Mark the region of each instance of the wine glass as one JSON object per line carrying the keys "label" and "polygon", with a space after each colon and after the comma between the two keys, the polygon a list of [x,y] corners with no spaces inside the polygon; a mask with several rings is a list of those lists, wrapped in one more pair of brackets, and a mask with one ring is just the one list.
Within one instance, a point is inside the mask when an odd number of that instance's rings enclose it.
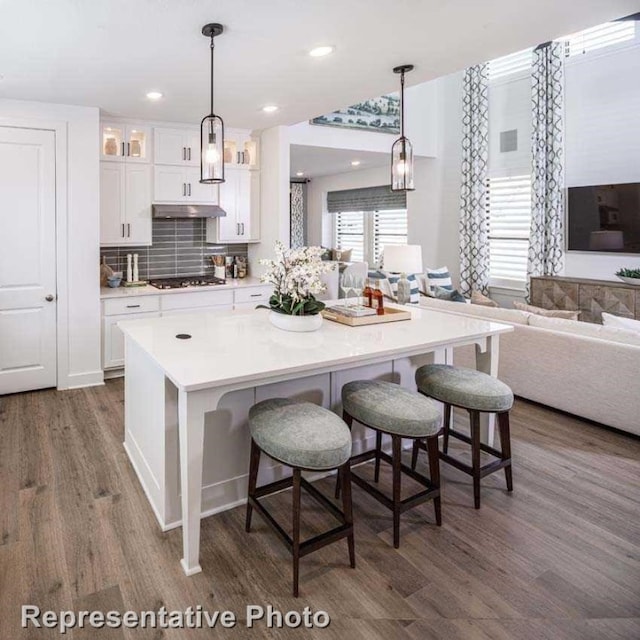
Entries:
{"label": "wine glass", "polygon": [[342,276],[340,287],[344,295],[344,301],[343,305],[346,309],[350,306],[349,295],[352,290],[353,286],[353,276],[348,274]]}
{"label": "wine glass", "polygon": [[351,285],[351,289],[356,296],[355,303],[356,307],[361,307],[361,298],[365,283],[364,278],[358,276],[354,276]]}

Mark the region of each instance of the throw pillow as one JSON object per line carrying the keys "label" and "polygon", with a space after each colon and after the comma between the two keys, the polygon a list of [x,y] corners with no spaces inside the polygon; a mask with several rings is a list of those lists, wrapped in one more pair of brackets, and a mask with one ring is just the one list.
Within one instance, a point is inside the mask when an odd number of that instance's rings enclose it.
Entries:
{"label": "throw pillow", "polygon": [[498,303],[493,300],[479,291],[474,290],[471,294],[471,304],[486,306],[491,307],[499,307]]}
{"label": "throw pillow", "polygon": [[457,289],[450,290],[443,287],[435,287],[434,297],[439,299],[446,300],[454,302],[459,302],[466,303],[466,299],[463,295],[459,293]]}
{"label": "throw pillow", "polygon": [[431,269],[427,268],[425,273],[426,285],[426,291],[427,295],[435,296],[435,290],[437,286],[447,290],[451,291],[453,290],[453,286],[450,274],[447,266],[436,269]]}
{"label": "throw pillow", "polygon": [[345,262],[351,262],[352,249],[345,250],[337,249],[332,249],[332,258],[334,261]]}
{"label": "throw pillow", "polygon": [[[420,300],[420,292],[418,279],[415,274],[408,274],[407,278],[410,284],[410,304],[418,304]],[[393,300],[397,301],[398,283],[402,274],[387,272],[382,271],[390,285]]]}
{"label": "throw pillow", "polygon": [[602,321],[604,326],[629,330],[640,333],[640,320],[636,320],[629,318],[618,316],[604,312],[602,314]]}
{"label": "throw pillow", "polygon": [[515,300],[513,303],[514,308],[537,315],[547,317],[560,318],[577,321],[581,311],[563,310],[550,310],[527,304]]}

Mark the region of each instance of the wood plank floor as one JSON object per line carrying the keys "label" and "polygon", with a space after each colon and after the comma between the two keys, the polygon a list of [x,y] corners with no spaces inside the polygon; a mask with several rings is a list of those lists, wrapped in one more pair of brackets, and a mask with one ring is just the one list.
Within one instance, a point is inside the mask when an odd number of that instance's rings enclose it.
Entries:
{"label": "wood plank floor", "polygon": [[[244,534],[242,507],[202,521],[202,574],[187,579],[180,570],[181,530],[161,533],[123,449],[123,382],[111,381],[103,387],[64,392],[49,390],[0,398],[0,639],[61,637],[55,630],[20,630],[20,605],[29,603],[44,609],[148,610],[164,606],[173,611],[200,604],[208,610],[231,609],[242,619],[247,604],[270,605],[285,612],[306,607],[329,612],[332,621],[328,629],[272,631],[264,627],[209,630],[84,630],[67,633],[70,638],[301,638],[383,640],[453,639],[638,640],[640,636],[640,441],[528,403],[518,401],[512,413],[515,492],[507,495],[502,473],[484,479],[481,511],[473,510],[470,479],[443,464],[443,527],[435,527],[430,502],[403,516],[400,550],[391,548],[391,515],[358,488],[354,488],[357,570],[349,569],[345,541],[302,559],[300,600],[290,597],[290,556],[256,514],[252,535]],[[328,523],[311,500],[303,503],[308,534]],[[281,522],[289,521],[289,493],[270,498]],[[325,479],[318,484],[329,493],[333,483]],[[389,487],[389,474],[383,466],[382,485]]]}

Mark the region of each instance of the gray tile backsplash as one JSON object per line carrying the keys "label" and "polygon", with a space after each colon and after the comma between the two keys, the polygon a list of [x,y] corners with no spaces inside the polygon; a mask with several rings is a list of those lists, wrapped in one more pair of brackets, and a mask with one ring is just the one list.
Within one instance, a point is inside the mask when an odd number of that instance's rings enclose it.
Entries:
{"label": "gray tile backsplash", "polygon": [[102,247],[100,252],[101,258],[106,257],[107,264],[115,271],[126,271],[128,253],[138,253],[140,279],[147,280],[155,278],[194,275],[213,275],[213,267],[209,256],[217,254],[239,256],[247,256],[248,248],[247,244],[217,245],[206,243],[206,219],[199,218],[187,220],[179,219],[153,219],[152,224],[152,247],[142,246]]}

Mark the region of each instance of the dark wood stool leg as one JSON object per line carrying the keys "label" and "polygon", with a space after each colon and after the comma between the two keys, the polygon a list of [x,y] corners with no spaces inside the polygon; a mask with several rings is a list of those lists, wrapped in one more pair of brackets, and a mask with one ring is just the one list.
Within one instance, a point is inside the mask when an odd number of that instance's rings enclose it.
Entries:
{"label": "dark wood stool leg", "polygon": [[248,496],[245,528],[246,532],[250,532],[253,508],[250,499],[255,497],[261,450],[252,438],[251,443],[250,465],[248,491]]}
{"label": "dark wood stool leg", "polygon": [[[340,498],[341,483],[341,469],[337,470],[336,486],[334,495],[336,500]],[[353,418],[347,412],[343,410],[342,418],[349,428],[350,432],[352,430]]]}
{"label": "dark wood stool leg", "polygon": [[394,548],[399,548],[400,530],[401,500],[401,437],[396,435],[392,435],[392,459],[393,511],[393,536]]}
{"label": "dark wood stool leg", "polygon": [[420,448],[420,439],[415,439],[413,443],[411,465],[411,469],[415,471],[417,464],[418,456]]}
{"label": "dark wood stool leg", "polygon": [[298,598],[299,592],[299,574],[300,552],[300,529],[301,507],[301,470],[293,468],[293,534],[292,538],[293,566],[293,596]]}
{"label": "dark wood stool leg", "polygon": [[480,415],[479,411],[469,410],[470,422],[472,457],[472,475],[473,481],[474,507],[480,509],[480,482],[481,478],[480,473],[480,455],[481,451],[480,446]]}
{"label": "dark wood stool leg", "polygon": [[451,405],[445,403],[444,408],[443,431],[443,452],[448,453],[449,436],[451,417],[451,412],[452,410]]}
{"label": "dark wood stool leg", "polygon": [[[438,435],[436,435],[426,439],[426,445],[428,454],[430,479],[434,487],[440,488],[439,454]],[[441,526],[442,522],[441,507],[441,499],[439,495],[433,499],[437,526]]]}
{"label": "dark wood stool leg", "polygon": [[[502,460],[511,460],[510,433],[509,412],[504,412],[497,415],[500,437]],[[507,487],[508,492],[513,490],[512,475],[512,467],[510,463],[504,468]]]}
{"label": "dark wood stool leg", "polygon": [[380,465],[380,456],[382,445],[382,434],[380,431],[376,431],[376,455],[375,459],[374,480],[375,484],[379,482]]}
{"label": "dark wood stool leg", "polygon": [[[342,503],[345,523],[352,526],[353,522],[351,484],[350,461],[347,461],[340,470],[340,474],[342,487]],[[355,554],[354,533],[352,529],[347,538],[350,563],[351,568],[355,568]]]}

